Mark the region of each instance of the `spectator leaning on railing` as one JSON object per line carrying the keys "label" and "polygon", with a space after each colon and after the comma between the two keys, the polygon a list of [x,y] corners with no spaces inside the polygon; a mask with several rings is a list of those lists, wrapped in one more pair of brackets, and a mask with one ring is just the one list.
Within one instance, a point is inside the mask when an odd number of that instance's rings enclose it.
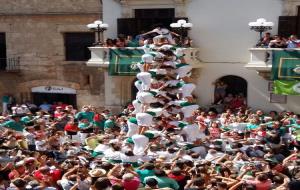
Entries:
{"label": "spectator leaning on railing", "polygon": [[287,42],[287,48],[299,48],[300,46],[300,40],[298,39],[296,35],[291,35],[288,41]]}
{"label": "spectator leaning on railing", "polygon": [[272,38],[274,38],[274,40],[271,40],[268,46],[270,48],[285,48],[287,47],[286,43],[287,43],[285,39],[285,38],[282,37],[278,35],[276,35]]}

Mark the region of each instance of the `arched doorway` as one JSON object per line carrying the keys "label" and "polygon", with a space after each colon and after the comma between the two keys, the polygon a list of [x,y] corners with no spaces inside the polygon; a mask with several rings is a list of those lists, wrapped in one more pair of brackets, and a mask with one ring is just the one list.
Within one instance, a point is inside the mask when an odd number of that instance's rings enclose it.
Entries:
{"label": "arched doorway", "polygon": [[243,78],[238,76],[232,75],[227,75],[220,78],[215,81],[214,101],[214,104],[224,104],[228,103],[231,98],[230,97],[234,98],[236,97],[240,97],[245,99],[245,103],[246,102],[247,96],[247,81]]}

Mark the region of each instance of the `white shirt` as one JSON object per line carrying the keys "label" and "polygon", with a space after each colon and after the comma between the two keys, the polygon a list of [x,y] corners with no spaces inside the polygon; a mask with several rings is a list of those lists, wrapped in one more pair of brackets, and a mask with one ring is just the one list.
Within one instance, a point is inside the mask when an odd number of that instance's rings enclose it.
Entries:
{"label": "white shirt", "polygon": [[36,140],[35,143],[37,152],[38,151],[46,151],[47,150],[47,146],[45,146],[45,143],[47,143],[43,140]]}

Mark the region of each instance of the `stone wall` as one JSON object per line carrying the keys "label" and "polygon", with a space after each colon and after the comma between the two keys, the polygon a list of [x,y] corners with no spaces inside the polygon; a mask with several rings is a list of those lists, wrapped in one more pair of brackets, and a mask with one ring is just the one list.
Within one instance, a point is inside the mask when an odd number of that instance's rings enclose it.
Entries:
{"label": "stone wall", "polygon": [[0,0],[1,5],[0,8],[0,14],[43,14],[48,13],[52,14],[63,13],[99,13],[101,9],[100,6],[100,0]]}
{"label": "stone wall", "polygon": [[30,98],[30,91],[32,87],[41,86],[47,81],[51,85],[59,85],[72,88],[72,84],[76,84],[78,91],[78,105],[87,104],[93,104],[93,100],[98,102],[95,104],[100,104],[101,100],[95,97],[104,94],[104,73],[94,68],[87,67],[84,61],[65,61],[64,32],[88,32],[86,25],[98,19],[100,14],[99,0],[4,0],[0,0],[0,32],[6,32],[7,58],[20,56],[21,71],[18,73],[9,73],[0,71],[0,98],[5,93],[10,93],[17,97],[18,102]]}

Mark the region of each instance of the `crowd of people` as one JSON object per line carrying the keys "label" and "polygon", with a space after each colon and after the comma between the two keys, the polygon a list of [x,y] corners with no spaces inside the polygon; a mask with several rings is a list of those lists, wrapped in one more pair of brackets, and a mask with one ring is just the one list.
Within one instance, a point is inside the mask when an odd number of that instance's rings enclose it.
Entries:
{"label": "crowd of people", "polygon": [[264,35],[259,41],[256,45],[256,47],[271,48],[299,48],[300,46],[300,41],[296,35],[292,35],[288,38],[283,37],[279,35],[270,36],[272,35],[268,32],[264,34]]}
{"label": "crowd of people", "polygon": [[[298,150],[300,146],[300,124],[299,115],[289,112],[278,113],[274,112],[266,113],[260,110],[254,112],[246,109],[235,112],[229,111],[219,114],[198,109],[192,114],[200,134],[193,142],[184,141],[188,136],[181,134],[180,123],[177,127],[165,117],[159,118],[159,125],[154,127],[161,133],[151,136],[146,147],[142,148],[144,155],[134,155],[135,142],[129,138],[131,132],[129,128],[134,107],[130,105],[119,115],[113,115],[107,110],[100,112],[89,106],[83,106],[82,111],[76,112],[69,106],[64,109],[57,107],[55,113],[51,114],[41,111],[33,115],[30,111],[25,115],[13,115],[5,117],[1,116],[0,148],[0,189],[97,189],[125,189],[129,190],[140,189],[213,189],[223,190],[228,189],[266,190],[271,189],[299,189],[300,185],[299,178],[300,174]],[[138,142],[138,146],[144,142]],[[51,116],[49,120],[47,115]]]}
{"label": "crowd of people", "polygon": [[[224,82],[220,80],[218,80],[214,83],[213,83],[215,87],[214,96],[214,100],[213,105],[220,105],[222,106],[220,110],[229,109],[235,110],[241,108],[246,108],[247,106],[246,98],[242,92],[238,92],[233,93],[231,92],[227,89],[228,87],[228,85]],[[228,93],[227,90],[229,91]]]}
{"label": "crowd of people", "polygon": [[244,106],[226,110],[220,113],[203,109],[196,104],[193,92],[195,86],[191,81],[191,67],[185,61],[182,49],[174,47],[174,42],[167,32],[159,34],[159,30],[153,44],[146,41],[143,46],[145,51],[141,62],[137,64],[141,72],[136,75],[139,80],[135,83],[138,90],[136,99],[119,114],[115,115],[108,110],[99,110],[87,104],[77,111],[70,105],[61,104],[54,107],[45,102],[34,111],[29,109],[24,113],[17,113],[3,114],[0,118],[0,190],[40,190],[60,189],[65,190],[146,190],[166,189],[181,190],[286,190],[298,190],[300,186],[300,156],[299,152],[300,144],[300,115],[290,112],[284,112],[278,113],[274,111],[266,113],[261,110],[254,111]]}

